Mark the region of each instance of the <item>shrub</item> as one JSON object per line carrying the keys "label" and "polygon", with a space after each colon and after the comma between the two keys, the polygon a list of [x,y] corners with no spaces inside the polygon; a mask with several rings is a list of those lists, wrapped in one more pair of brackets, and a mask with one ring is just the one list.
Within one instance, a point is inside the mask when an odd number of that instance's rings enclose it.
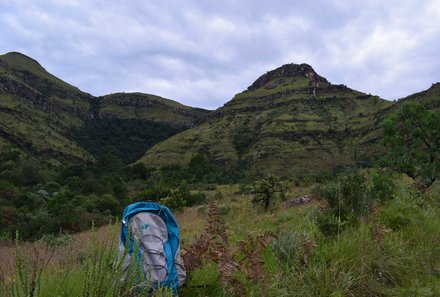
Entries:
{"label": "shrub", "polygon": [[206,195],[202,192],[200,192],[200,191],[193,194],[192,194],[188,192],[188,195],[185,196],[186,206],[190,207],[191,206],[200,205],[206,202]]}
{"label": "shrub", "polygon": [[336,213],[343,219],[353,214],[358,217],[367,214],[371,208],[372,202],[371,198],[368,194],[367,189],[367,181],[363,174],[359,170],[354,170],[338,176],[335,182],[329,183],[322,186],[317,189],[318,195],[326,201],[331,212]]}
{"label": "shrub", "polygon": [[0,196],[1,198],[6,200],[9,202],[14,203],[17,199],[19,195],[19,192],[17,188],[11,183],[5,180],[0,180]]}
{"label": "shrub", "polygon": [[325,200],[327,203],[329,208],[332,209],[337,209],[339,205],[339,188],[337,183],[336,182],[332,182],[319,186],[314,189],[314,194],[315,196]]}
{"label": "shrub", "polygon": [[[352,170],[337,177],[336,181],[318,187],[315,191],[320,198],[324,199],[327,204],[328,208],[325,213],[320,213],[315,217],[315,221],[318,227],[324,235],[330,236],[340,233],[345,225],[354,224],[358,218],[371,212],[373,200],[370,194],[366,178],[359,170]],[[372,190],[380,192],[378,186]]]}
{"label": "shrub", "polygon": [[39,241],[40,242],[47,246],[51,248],[62,247],[60,246],[65,246],[69,245],[72,241],[72,236],[71,236],[67,234],[63,236],[57,237],[55,235],[51,234],[44,234]]}
{"label": "shrub", "polygon": [[374,172],[371,179],[371,183],[368,189],[369,194],[373,199],[381,201],[386,201],[394,198],[396,190],[395,180],[395,176],[390,173],[386,171]]}
{"label": "shrub", "polygon": [[167,197],[160,199],[160,203],[166,206],[172,211],[181,211],[186,204],[183,194],[180,189],[171,189],[169,194]]}
{"label": "shrub", "polygon": [[231,206],[229,204],[225,203],[221,204],[218,205],[218,210],[220,215],[225,216],[231,211]]}
{"label": "shrub", "polygon": [[385,160],[390,166],[399,171],[404,173],[421,183],[427,188],[438,179],[440,172],[440,152],[438,148],[440,145],[440,112],[430,110],[420,103],[416,102],[410,102],[403,105],[399,111],[389,116],[383,123],[383,127],[385,134],[383,143],[387,148],[387,154]]}
{"label": "shrub", "polygon": [[358,170],[354,170],[338,177],[338,181],[340,189],[339,195],[341,200],[342,208],[344,216],[353,213],[357,216],[361,216],[367,214],[370,209],[372,201],[368,196],[367,191],[367,183],[365,178],[363,174]]}
{"label": "shrub", "polygon": [[275,194],[283,191],[278,178],[272,175],[270,175],[256,182],[255,182],[253,186],[252,192],[254,195],[254,199],[251,201],[256,204],[262,205],[266,212],[272,204],[274,204],[276,196]]}
{"label": "shrub", "polygon": [[100,196],[96,202],[96,208],[102,212],[108,210],[113,214],[119,214],[120,208],[120,204],[118,200],[116,198],[109,194],[105,194],[105,195]]}
{"label": "shrub", "polygon": [[334,236],[339,234],[344,229],[346,225],[346,221],[341,221],[339,217],[336,215],[330,212],[324,213],[326,212],[318,212],[315,218],[316,225],[323,235],[328,236]]}

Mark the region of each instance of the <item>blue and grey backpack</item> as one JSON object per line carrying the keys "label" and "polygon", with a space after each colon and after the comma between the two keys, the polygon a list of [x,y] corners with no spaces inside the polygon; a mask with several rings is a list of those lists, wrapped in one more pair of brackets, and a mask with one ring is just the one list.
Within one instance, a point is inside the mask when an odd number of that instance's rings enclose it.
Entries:
{"label": "blue and grey backpack", "polygon": [[[134,262],[140,265],[143,270],[142,274],[144,278],[142,281],[145,285],[153,289],[160,287],[170,287],[175,294],[178,288],[186,285],[186,271],[180,255],[179,236],[179,227],[174,217],[169,209],[162,205],[151,202],[139,202],[128,205],[123,212],[119,248],[119,258],[122,263],[122,281],[125,281],[130,264]],[[133,255],[136,251],[137,255]]]}

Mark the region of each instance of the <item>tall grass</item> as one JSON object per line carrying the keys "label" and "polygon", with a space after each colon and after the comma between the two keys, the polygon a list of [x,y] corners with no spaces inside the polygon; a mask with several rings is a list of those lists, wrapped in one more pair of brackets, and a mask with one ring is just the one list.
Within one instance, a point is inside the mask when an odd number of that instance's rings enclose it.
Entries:
{"label": "tall grass", "polygon": [[[0,286],[0,296],[11,297],[66,297],[70,296],[81,297],[101,297],[142,296],[157,297],[174,295],[171,289],[160,288],[154,292],[150,291],[149,285],[142,282],[143,278],[141,267],[136,262],[134,256],[128,272],[129,276],[124,283],[120,281],[122,275],[121,262],[118,258],[117,241],[117,233],[118,225],[112,225],[111,228],[92,230],[87,246],[84,251],[79,251],[77,255],[79,261],[67,261],[57,266],[47,267],[57,247],[67,252],[76,252],[66,246],[55,247],[46,243],[20,244],[17,238],[14,251],[15,274],[8,276],[2,272]],[[99,234],[106,231],[111,234]]]}
{"label": "tall grass", "polygon": [[13,255],[15,264],[15,273],[9,277],[1,269],[1,278],[0,293],[4,296],[12,297],[19,296],[30,296],[28,297],[40,296],[42,287],[42,276],[48,265],[55,251],[53,247],[44,244],[42,249],[36,243],[24,245],[20,245],[18,231],[16,235]]}
{"label": "tall grass", "polygon": [[[266,282],[266,296],[440,296],[440,203],[440,191],[420,194],[409,185],[399,184],[390,199],[379,199],[370,213],[357,217],[356,223],[338,231],[338,236],[328,236],[322,233],[315,219],[315,213],[322,211],[323,202],[319,201],[296,208],[284,209],[280,207],[268,213],[261,213],[251,205],[251,197],[230,192],[230,196],[225,195],[220,203],[228,206],[228,211],[223,213],[231,246],[252,236],[269,231],[275,232],[277,238],[272,247],[262,251]],[[152,295],[145,286],[138,286],[139,267],[131,264],[126,282],[120,282],[121,276],[117,253],[118,224],[106,229],[93,230],[87,238],[81,238],[82,248],[74,245],[47,247],[44,253],[42,245],[32,250],[32,244],[22,244],[18,241],[14,244],[16,269],[13,274],[2,274],[0,285],[0,296],[13,297],[19,296],[60,297],[75,296],[106,297],[127,296],[172,296],[171,290],[159,289]],[[179,296],[234,296],[234,291],[225,291],[222,285],[217,264],[207,260],[201,267],[190,273],[188,287],[180,292]],[[190,238],[203,232],[203,222],[209,214],[200,212],[193,208],[181,215],[180,225],[183,232],[182,237]],[[262,285],[254,280],[242,277],[237,273],[238,280],[242,282],[246,296],[260,296]],[[64,252],[67,260],[60,265],[52,265],[59,252]],[[189,242],[182,242],[183,250],[188,249]],[[51,260],[51,248],[56,250]],[[67,257],[72,252],[74,256]]]}
{"label": "tall grass", "polygon": [[[296,260],[290,268],[282,269],[274,276],[275,281],[271,289],[272,296],[440,296],[440,219],[440,209],[418,207],[418,201],[403,196],[384,205],[381,211],[342,233],[337,237],[317,237],[318,247],[312,252],[307,265],[300,264],[298,255],[292,257]],[[399,217],[402,212],[406,220],[404,225],[384,235],[383,241],[379,240],[374,235],[376,225],[392,222],[395,217]],[[299,249],[293,249],[292,253],[297,253]]]}

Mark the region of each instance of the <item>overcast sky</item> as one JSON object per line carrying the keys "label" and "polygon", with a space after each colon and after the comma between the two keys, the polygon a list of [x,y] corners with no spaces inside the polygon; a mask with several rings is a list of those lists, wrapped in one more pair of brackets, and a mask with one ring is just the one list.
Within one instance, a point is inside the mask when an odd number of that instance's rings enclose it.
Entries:
{"label": "overcast sky", "polygon": [[386,99],[397,99],[428,88],[435,82],[440,81],[440,0],[423,1],[335,0],[292,1],[236,0],[53,0],[0,0],[0,54],[12,51],[19,51],[37,60],[51,73],[86,92],[96,96],[122,91],[151,93],[175,100],[187,105],[213,109],[221,106],[247,87],[262,74],[287,63],[307,63],[332,83],[345,84],[354,89],[380,96]]}

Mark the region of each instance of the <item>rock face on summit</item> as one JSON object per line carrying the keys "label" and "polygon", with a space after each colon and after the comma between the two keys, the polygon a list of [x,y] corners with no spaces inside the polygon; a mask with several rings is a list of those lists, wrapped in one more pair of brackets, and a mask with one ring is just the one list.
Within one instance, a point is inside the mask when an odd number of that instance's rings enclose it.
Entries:
{"label": "rock face on summit", "polygon": [[258,89],[262,87],[271,81],[278,78],[287,77],[296,77],[301,76],[307,78],[312,75],[320,82],[325,83],[329,83],[326,79],[316,74],[315,70],[309,65],[304,63],[302,64],[287,64],[274,70],[270,71],[263,75],[258,78],[252,85],[248,87],[248,91],[253,91]]}

